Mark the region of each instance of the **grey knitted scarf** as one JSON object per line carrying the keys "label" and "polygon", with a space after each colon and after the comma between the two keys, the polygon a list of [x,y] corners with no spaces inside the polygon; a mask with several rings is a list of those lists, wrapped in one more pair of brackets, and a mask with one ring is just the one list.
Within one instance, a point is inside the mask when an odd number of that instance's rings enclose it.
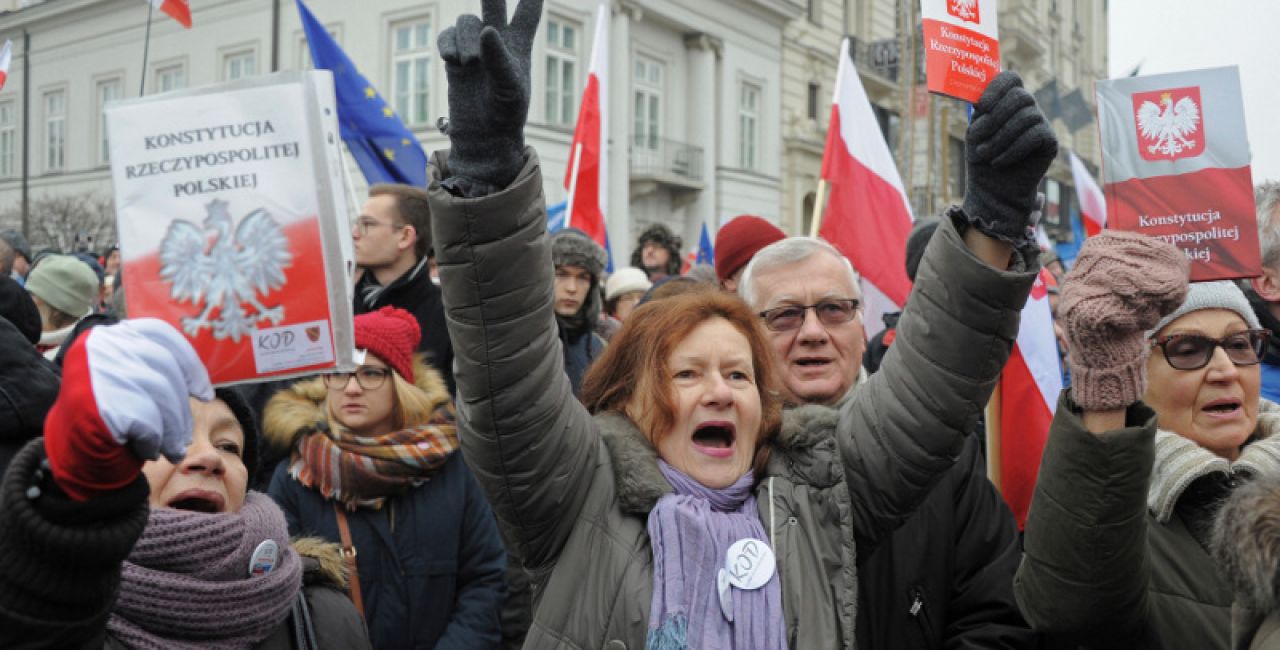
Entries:
{"label": "grey knitted scarf", "polygon": [[1168,523],[1180,497],[1189,485],[1201,477],[1216,473],[1228,475],[1242,474],[1254,477],[1262,475],[1280,476],[1280,405],[1260,399],[1258,419],[1253,441],[1246,445],[1233,463],[1205,449],[1190,439],[1166,430],[1158,430],[1156,434],[1154,466],[1148,496],[1148,508],[1160,523]]}
{"label": "grey knitted scarf", "polygon": [[[291,546],[283,513],[268,496],[251,491],[238,513],[208,514],[165,508],[153,508],[141,538],[124,564],[119,598],[108,622],[108,633],[131,648],[206,648],[249,649],[263,640],[286,619],[302,584],[302,562]],[[262,576],[249,576],[250,557],[259,544],[268,539],[275,541],[281,553],[274,569]]]}

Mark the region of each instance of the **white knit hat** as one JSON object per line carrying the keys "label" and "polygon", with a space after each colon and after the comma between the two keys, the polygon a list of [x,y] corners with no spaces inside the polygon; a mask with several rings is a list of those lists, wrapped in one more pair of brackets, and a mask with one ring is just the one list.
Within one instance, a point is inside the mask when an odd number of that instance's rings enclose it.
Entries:
{"label": "white knit hat", "polygon": [[1146,332],[1147,339],[1153,337],[1161,330],[1175,320],[1188,313],[1208,309],[1224,309],[1237,313],[1251,329],[1260,329],[1261,325],[1244,294],[1237,285],[1229,281],[1216,281],[1212,282],[1195,282],[1190,284],[1186,299],[1179,308],[1164,318],[1152,329]]}
{"label": "white knit hat", "polygon": [[605,289],[606,300],[611,300],[624,294],[637,291],[642,292],[649,290],[652,284],[643,270],[632,267],[625,267],[614,272],[607,280]]}

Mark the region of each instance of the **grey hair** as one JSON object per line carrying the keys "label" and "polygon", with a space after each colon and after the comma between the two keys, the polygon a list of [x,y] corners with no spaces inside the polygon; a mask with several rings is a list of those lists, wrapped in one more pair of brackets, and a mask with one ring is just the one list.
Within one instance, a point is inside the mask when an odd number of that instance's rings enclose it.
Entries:
{"label": "grey hair", "polygon": [[1280,269],[1280,182],[1273,181],[1261,184],[1255,190],[1259,239],[1262,265],[1274,269]]}
{"label": "grey hair", "polygon": [[841,261],[848,274],[850,284],[854,289],[855,297],[860,297],[857,275],[848,259],[836,248],[822,239],[796,236],[783,239],[767,246],[756,253],[746,267],[740,278],[738,286],[738,295],[754,309],[760,308],[755,293],[756,275],[780,267],[799,263],[820,252],[828,253]]}

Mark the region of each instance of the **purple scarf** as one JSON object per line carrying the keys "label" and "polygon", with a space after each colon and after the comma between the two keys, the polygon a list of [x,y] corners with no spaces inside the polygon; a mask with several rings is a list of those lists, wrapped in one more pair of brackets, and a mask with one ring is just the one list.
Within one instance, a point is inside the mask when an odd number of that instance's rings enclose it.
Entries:
{"label": "purple scarf", "polygon": [[659,459],[659,468],[675,491],[662,497],[649,515],[647,527],[654,555],[654,585],[646,650],[782,650],[786,648],[780,581],[776,573],[765,586],[754,590],[731,589],[733,623],[722,614],[717,587],[717,573],[725,564],[725,555],[732,543],[747,537],[769,542],[757,512],[750,472],[724,490],[709,489]]}
{"label": "purple scarf", "polygon": [[[238,513],[207,514],[166,508],[152,508],[144,532],[123,567],[119,598],[107,624],[110,634],[130,648],[250,648],[262,641],[286,619],[301,587],[302,565],[297,553],[291,548],[284,515],[268,496],[251,491]],[[250,557],[259,544],[268,538],[275,541],[281,553],[274,569],[263,576],[249,577]]]}

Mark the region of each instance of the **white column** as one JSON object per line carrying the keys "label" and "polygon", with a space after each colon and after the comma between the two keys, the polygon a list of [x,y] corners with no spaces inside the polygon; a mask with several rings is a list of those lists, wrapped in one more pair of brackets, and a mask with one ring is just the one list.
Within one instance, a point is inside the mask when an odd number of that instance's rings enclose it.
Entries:
{"label": "white column", "polygon": [[718,104],[717,59],[722,44],[717,39],[704,33],[688,35],[685,39],[689,64],[688,87],[686,95],[687,117],[689,144],[702,149],[701,178],[704,187],[690,203],[688,214],[690,223],[686,224],[685,233],[692,233],[692,238],[686,237],[686,250],[691,250],[697,243],[702,223],[707,224],[709,231],[714,234],[719,225],[716,205],[717,189],[716,168],[720,108]]}
{"label": "white column", "polygon": [[632,54],[630,44],[630,22],[640,19],[640,9],[624,2],[615,2],[613,6],[610,46],[608,93],[609,185],[607,225],[615,268],[628,266],[634,239],[631,227],[630,208],[630,132],[632,119],[630,109]]}

